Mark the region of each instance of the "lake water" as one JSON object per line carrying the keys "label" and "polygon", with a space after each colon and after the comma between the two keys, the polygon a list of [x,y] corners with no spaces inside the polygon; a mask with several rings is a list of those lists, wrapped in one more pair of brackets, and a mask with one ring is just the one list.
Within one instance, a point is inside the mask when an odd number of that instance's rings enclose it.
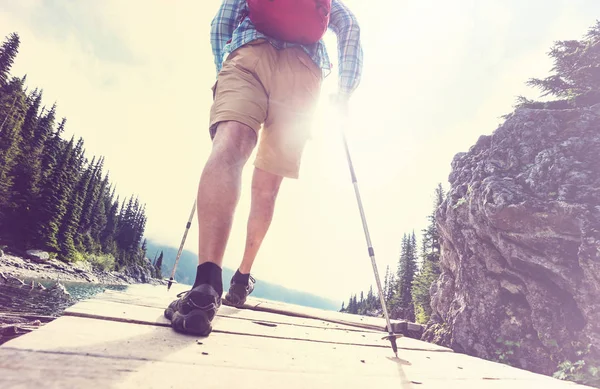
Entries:
{"label": "lake water", "polygon": [[[72,297],[70,301],[56,296],[51,293],[32,291],[27,287],[17,288],[0,284],[0,311],[14,313],[33,313],[41,315],[54,316],[60,316],[64,310],[78,301],[89,298],[108,289],[113,290],[125,290],[128,285],[108,285],[74,282],[61,282]],[[25,279],[23,280],[30,285],[32,280],[42,284],[47,288],[51,288],[56,282],[52,280],[36,279]]]}

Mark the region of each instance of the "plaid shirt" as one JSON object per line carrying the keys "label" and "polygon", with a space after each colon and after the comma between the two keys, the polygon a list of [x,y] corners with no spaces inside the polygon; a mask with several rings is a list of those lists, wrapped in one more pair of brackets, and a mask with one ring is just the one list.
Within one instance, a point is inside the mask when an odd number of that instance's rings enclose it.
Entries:
{"label": "plaid shirt", "polygon": [[[331,71],[332,66],[324,44],[323,40],[311,45],[299,45],[274,39],[258,32],[248,16],[240,22],[241,17],[247,14],[247,5],[246,0],[223,0],[221,5],[211,24],[211,44],[218,75],[228,54],[251,41],[262,38],[266,39],[277,49],[295,46],[300,46],[323,71],[323,76],[326,77]],[[339,87],[340,93],[348,95],[354,91],[359,83],[362,70],[363,53],[360,41],[360,31],[356,18],[347,7],[338,0],[332,0],[329,28],[337,35],[339,55]]]}

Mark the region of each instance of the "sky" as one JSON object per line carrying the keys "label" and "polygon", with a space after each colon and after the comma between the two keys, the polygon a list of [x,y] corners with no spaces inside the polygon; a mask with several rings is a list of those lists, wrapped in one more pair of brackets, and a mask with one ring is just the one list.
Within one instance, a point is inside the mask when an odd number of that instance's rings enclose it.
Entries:
{"label": "sky", "polygon": [[[468,151],[481,135],[489,135],[502,123],[501,116],[512,111],[517,95],[538,98],[540,92],[524,85],[527,78],[548,76],[553,64],[547,54],[554,41],[581,38],[600,14],[600,2],[593,0],[456,0],[451,2],[427,0],[345,1],[359,19],[364,55],[362,82],[350,100],[350,115],[345,121],[333,114],[326,98],[337,89],[337,71],[324,80],[320,101],[311,128],[313,136],[304,153],[299,180],[284,180],[277,202],[274,219],[251,272],[256,278],[341,301],[376,284],[342,142],[342,132],[347,136],[381,278],[387,266],[396,271],[403,233],[415,232],[418,238],[432,209],[434,188],[440,183],[447,189],[452,158],[456,153]],[[146,238],[178,248],[195,198],[199,177],[211,149],[208,122],[216,71],[209,41],[210,23],[221,1],[93,0],[0,0],[0,38],[17,31],[22,43],[11,74],[26,77],[29,88],[43,88],[45,105],[57,104],[58,116],[68,118],[64,137],[84,137],[87,156],[103,156],[120,198],[134,194],[147,206]],[[235,269],[243,255],[254,153],[244,171],[242,192],[223,265]],[[197,253],[198,233],[196,216],[184,248]],[[336,36],[329,32],[325,38],[335,68],[338,64]]]}

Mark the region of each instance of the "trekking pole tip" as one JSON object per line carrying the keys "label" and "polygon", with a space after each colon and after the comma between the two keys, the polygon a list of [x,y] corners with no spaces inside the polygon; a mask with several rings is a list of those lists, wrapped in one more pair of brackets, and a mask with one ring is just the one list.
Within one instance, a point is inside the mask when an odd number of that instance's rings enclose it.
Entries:
{"label": "trekking pole tip", "polygon": [[397,334],[389,333],[391,334],[387,336],[382,339],[387,339],[390,341],[392,348],[393,351],[396,357],[397,359],[398,357],[398,350],[396,342],[397,338],[400,338],[404,336],[401,334]]}

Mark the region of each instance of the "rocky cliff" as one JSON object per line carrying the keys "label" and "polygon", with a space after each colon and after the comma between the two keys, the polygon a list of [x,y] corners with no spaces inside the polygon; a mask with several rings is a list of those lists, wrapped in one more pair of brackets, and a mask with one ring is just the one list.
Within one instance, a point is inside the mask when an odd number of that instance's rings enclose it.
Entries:
{"label": "rocky cliff", "polygon": [[468,152],[456,155],[452,163],[449,194],[437,212],[437,221],[442,240],[441,277],[432,287],[432,317],[422,338],[483,358],[498,360],[541,373],[552,373],[560,362],[567,360],[576,361],[585,357],[597,360],[600,343],[600,104],[586,108],[558,110],[518,108],[491,136],[482,136]]}

